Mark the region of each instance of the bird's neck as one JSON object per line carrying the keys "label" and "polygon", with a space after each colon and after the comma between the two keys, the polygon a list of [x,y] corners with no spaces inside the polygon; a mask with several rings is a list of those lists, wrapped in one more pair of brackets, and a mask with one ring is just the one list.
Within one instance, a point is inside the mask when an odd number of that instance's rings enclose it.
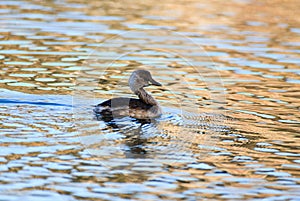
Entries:
{"label": "bird's neck", "polygon": [[147,104],[152,105],[158,105],[158,102],[149,94],[142,88],[140,88],[136,93],[141,100]]}

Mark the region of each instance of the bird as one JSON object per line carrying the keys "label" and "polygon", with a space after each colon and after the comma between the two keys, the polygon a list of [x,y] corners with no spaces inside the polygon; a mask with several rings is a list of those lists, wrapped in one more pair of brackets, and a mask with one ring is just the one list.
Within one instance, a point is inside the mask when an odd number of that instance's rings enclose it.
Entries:
{"label": "bird", "polygon": [[120,118],[128,116],[137,119],[153,119],[158,117],[162,115],[162,110],[155,98],[145,91],[144,87],[147,87],[151,85],[162,86],[162,84],[153,79],[151,73],[146,70],[140,69],[132,72],[132,73],[128,81],[128,85],[133,93],[139,97],[135,98],[119,97],[110,99],[103,102],[95,106],[93,110],[97,118],[97,119],[101,119],[106,121],[110,121],[116,118]]}

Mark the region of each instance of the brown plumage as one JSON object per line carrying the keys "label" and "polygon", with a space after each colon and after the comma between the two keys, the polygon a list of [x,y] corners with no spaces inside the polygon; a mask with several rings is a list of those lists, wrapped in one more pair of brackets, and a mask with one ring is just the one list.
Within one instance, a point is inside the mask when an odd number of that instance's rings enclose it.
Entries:
{"label": "brown plumage", "polygon": [[114,118],[129,116],[138,119],[150,119],[158,117],[162,114],[161,109],[157,101],[149,94],[143,88],[152,85],[161,86],[161,84],[153,79],[149,71],[143,70],[135,70],[131,75],[129,79],[129,85],[131,89],[140,99],[130,98],[114,98],[103,102],[94,107],[94,111],[97,117],[106,120],[111,120]]}

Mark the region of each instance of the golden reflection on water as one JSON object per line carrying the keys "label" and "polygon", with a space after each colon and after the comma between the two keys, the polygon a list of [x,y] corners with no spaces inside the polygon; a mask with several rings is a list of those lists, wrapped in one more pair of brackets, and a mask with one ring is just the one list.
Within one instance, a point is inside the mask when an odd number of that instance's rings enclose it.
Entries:
{"label": "golden reflection on water", "polygon": [[[4,1],[0,3],[0,108],[1,142],[0,169],[1,197],[9,201],[24,197],[31,199],[45,197],[56,200],[91,199],[114,200],[118,198],[126,198],[135,200],[184,199],[194,200],[209,199],[296,199],[300,197],[300,162],[299,158],[300,92],[299,48],[300,34],[299,2],[274,0],[258,1],[163,1],[158,4],[151,1],[132,1],[126,4],[122,1],[85,1],[77,0],[60,2],[38,1]],[[162,119],[149,125],[125,124],[108,125],[94,120],[89,114],[91,106],[105,99],[118,96],[133,97],[126,83],[131,71],[140,67],[148,69],[164,86],[148,88],[163,107],[165,113]],[[72,104],[83,108],[72,108]]]}

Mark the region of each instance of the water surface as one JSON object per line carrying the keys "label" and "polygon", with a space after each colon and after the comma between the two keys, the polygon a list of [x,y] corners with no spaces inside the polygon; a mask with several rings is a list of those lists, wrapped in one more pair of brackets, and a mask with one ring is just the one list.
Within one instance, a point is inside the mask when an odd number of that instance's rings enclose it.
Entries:
{"label": "water surface", "polygon": [[[122,1],[79,1],[0,1],[0,116],[1,120],[0,145],[0,188],[1,200],[103,200],[243,200],[247,199],[290,200],[300,200],[300,111],[300,59],[299,44],[300,38],[299,3],[295,1],[239,1],[165,1],[155,4],[151,1],[133,1],[126,4]],[[98,121],[92,114],[92,106],[108,98],[121,96],[134,97],[127,86],[127,80],[131,72],[138,68],[147,68],[163,86],[147,88],[162,106],[164,112],[161,117],[150,122],[143,122],[128,118],[121,119],[111,122]]]}

